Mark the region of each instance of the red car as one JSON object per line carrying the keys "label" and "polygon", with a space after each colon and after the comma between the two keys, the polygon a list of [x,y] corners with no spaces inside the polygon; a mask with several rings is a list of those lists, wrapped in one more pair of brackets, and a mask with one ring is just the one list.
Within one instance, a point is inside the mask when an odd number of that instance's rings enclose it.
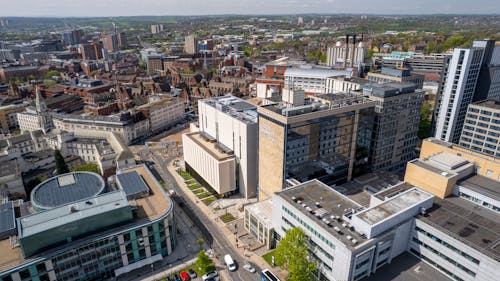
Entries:
{"label": "red car", "polygon": [[182,280],[183,281],[189,281],[190,279],[190,277],[188,273],[184,271],[181,271],[183,272],[179,272],[181,273],[179,274]]}

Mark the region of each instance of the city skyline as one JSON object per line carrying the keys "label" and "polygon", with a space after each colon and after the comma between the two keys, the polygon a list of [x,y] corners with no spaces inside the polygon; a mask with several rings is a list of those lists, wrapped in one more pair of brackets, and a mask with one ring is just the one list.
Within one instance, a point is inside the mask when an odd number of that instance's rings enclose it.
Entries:
{"label": "city skyline", "polygon": [[[350,1],[344,0],[315,0],[306,2],[293,0],[266,1],[262,0],[250,1],[246,0],[237,2],[227,0],[205,1],[194,0],[179,2],[170,0],[159,2],[150,0],[138,1],[127,0],[119,1],[119,7],[116,1],[111,0],[76,2],[70,2],[58,0],[53,0],[41,2],[30,0],[23,1],[10,1],[2,5],[0,16],[25,17],[95,17],[118,16],[179,16],[237,14],[243,15],[298,14],[314,13],[329,14],[341,14],[345,13],[354,14],[496,14],[500,13],[500,7],[492,0],[479,0],[474,2],[459,0],[445,0],[437,3],[431,0],[422,0],[402,3],[396,0],[388,0],[373,6],[371,1],[365,0]],[[30,7],[29,11],[24,7]]]}

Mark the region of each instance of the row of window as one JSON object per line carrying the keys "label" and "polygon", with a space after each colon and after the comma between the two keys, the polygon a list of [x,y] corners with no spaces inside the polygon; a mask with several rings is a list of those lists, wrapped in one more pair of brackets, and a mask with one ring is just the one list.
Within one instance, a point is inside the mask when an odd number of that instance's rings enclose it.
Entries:
{"label": "row of window", "polygon": [[430,233],[427,232],[421,228],[417,226],[416,228],[417,232],[421,233],[425,235],[435,241],[443,245],[448,248],[457,253],[476,264],[479,264],[480,262],[479,260],[460,250],[439,238]]}
{"label": "row of window", "polygon": [[307,224],[293,212],[284,206],[282,206],[283,211],[293,218],[298,222],[306,229],[311,233],[321,240],[331,248],[334,250],[335,250],[335,245],[333,245],[333,243],[327,239],[322,235],[316,231],[317,230]]}
{"label": "row of window", "polygon": [[450,258],[437,250],[426,244],[422,242],[415,237],[413,237],[412,240],[419,245],[424,247],[432,252],[436,255],[445,260],[451,264],[465,272],[471,276],[474,277],[476,276],[476,273],[462,265],[456,261]]}

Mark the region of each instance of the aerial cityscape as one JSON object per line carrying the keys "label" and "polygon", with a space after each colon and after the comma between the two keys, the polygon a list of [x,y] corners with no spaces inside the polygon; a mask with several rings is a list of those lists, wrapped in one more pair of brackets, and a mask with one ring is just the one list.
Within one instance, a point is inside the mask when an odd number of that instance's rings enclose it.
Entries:
{"label": "aerial cityscape", "polygon": [[500,281],[500,5],[492,0],[395,1],[341,0],[214,1],[91,0],[80,2],[57,0],[5,0],[0,6],[0,281],[83,281],[87,280],[208,281]]}

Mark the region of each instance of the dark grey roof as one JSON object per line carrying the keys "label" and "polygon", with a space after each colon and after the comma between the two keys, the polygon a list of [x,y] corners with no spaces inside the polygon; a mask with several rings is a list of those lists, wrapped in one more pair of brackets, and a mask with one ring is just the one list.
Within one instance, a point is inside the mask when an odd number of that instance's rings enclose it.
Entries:
{"label": "dark grey roof", "polygon": [[5,237],[15,233],[16,224],[15,221],[15,216],[14,207],[12,202],[8,202],[6,203],[0,204],[0,239],[3,239]]}
{"label": "dark grey roof", "polygon": [[445,199],[434,198],[434,204],[427,212],[424,216],[420,215],[419,219],[431,225],[437,229],[464,243],[490,257],[497,261],[500,261],[500,222],[498,214],[483,207],[479,207],[475,204],[461,198],[453,196],[450,196]]}
{"label": "dark grey roof", "polygon": [[474,175],[458,183],[458,185],[468,188],[481,194],[487,195],[487,196],[496,200],[500,200],[500,184],[496,181],[487,177],[479,175]]}
{"label": "dark grey roof", "polygon": [[103,192],[105,185],[101,176],[97,174],[88,172],[76,172],[57,176],[50,179],[40,184],[32,191],[31,196],[32,203],[35,207],[43,209],[48,209],[93,197]]}
{"label": "dark grey roof", "polygon": [[119,184],[124,191],[125,191],[127,198],[132,197],[136,197],[136,195],[139,195],[143,193],[147,193],[149,192],[149,188],[142,178],[137,172],[133,171],[133,172],[124,173],[120,174],[117,175],[118,181]]}

